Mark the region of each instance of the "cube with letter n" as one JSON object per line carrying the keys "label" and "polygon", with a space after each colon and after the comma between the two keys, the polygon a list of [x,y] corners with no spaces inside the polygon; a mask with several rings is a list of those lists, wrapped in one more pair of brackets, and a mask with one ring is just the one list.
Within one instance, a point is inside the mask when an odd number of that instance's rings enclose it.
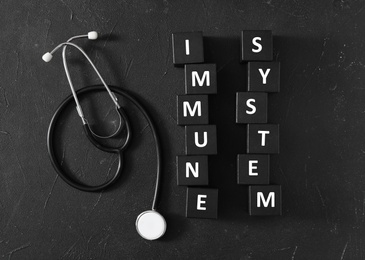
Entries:
{"label": "cube with letter n", "polygon": [[180,186],[200,186],[209,184],[208,171],[208,156],[204,155],[200,156],[177,156],[176,160],[177,162],[177,184]]}

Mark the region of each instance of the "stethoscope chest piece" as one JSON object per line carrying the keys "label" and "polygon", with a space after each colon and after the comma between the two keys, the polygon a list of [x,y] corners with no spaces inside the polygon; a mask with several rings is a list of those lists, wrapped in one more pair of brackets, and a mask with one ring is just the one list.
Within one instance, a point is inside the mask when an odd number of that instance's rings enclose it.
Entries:
{"label": "stethoscope chest piece", "polygon": [[136,228],[139,235],[145,239],[150,240],[155,240],[159,238],[164,235],[167,226],[166,222],[164,218],[161,214],[154,210],[148,210],[143,212],[137,217],[136,222]]}

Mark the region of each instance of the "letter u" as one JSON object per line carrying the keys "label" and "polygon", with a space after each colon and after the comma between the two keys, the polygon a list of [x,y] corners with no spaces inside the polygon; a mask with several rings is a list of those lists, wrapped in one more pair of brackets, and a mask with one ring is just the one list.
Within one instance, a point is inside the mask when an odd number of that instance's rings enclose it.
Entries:
{"label": "letter u", "polygon": [[208,141],[208,138],[206,130],[204,133],[204,138],[203,136],[204,140],[203,143],[200,143],[199,140],[199,133],[197,132],[194,133],[195,145],[200,148],[205,147],[207,145]]}

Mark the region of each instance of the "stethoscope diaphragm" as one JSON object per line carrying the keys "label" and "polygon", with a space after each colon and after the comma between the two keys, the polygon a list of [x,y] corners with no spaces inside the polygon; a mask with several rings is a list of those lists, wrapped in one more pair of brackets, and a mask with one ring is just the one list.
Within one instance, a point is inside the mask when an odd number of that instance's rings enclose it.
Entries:
{"label": "stethoscope diaphragm", "polygon": [[166,222],[164,218],[161,214],[154,210],[148,210],[143,212],[137,217],[136,222],[136,228],[139,235],[145,239],[150,240],[155,240],[159,238],[164,235],[167,226]]}

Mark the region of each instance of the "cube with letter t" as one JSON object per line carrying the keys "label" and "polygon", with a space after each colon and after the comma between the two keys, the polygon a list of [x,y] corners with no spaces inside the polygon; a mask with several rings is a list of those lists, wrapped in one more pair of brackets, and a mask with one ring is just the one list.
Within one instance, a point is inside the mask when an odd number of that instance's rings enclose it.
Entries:
{"label": "cube with letter t", "polygon": [[279,154],[279,125],[275,124],[247,124],[247,153],[252,154],[258,153],[259,154]]}
{"label": "cube with letter t", "polygon": [[212,218],[216,219],[218,215],[218,189],[204,188],[188,188],[187,191],[186,217],[191,218]]}

